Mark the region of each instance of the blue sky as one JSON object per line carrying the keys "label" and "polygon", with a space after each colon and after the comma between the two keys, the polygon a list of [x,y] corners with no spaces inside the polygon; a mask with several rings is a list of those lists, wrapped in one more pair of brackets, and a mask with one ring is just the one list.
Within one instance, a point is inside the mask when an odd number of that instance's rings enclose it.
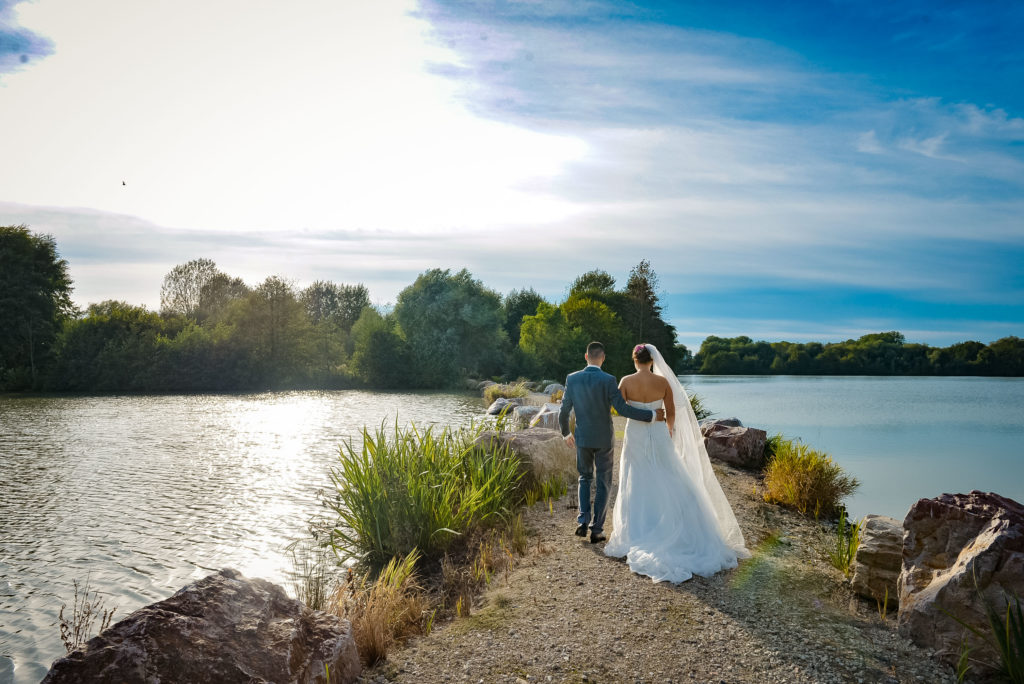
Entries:
{"label": "blue sky", "polygon": [[666,313],[690,347],[709,334],[797,340],[836,340],[894,328],[931,345],[1024,334],[1024,7],[1016,2],[679,2],[383,2],[360,5],[303,0],[283,10],[279,4],[209,2],[151,3],[0,0],[0,147],[8,161],[0,171],[0,223],[23,223],[54,236],[72,267],[80,303],[115,297],[156,307],[161,277],[175,264],[202,256],[252,283],[277,273],[304,285],[317,278],[366,283],[383,304],[427,267],[467,268],[500,293],[529,285],[556,301],[580,272],[599,267],[624,280],[633,264],[648,257],[661,280]]}

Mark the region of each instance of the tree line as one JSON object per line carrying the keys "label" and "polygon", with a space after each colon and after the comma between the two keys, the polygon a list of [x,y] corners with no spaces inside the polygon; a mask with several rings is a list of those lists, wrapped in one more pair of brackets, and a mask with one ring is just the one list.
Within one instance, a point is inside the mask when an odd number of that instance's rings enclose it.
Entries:
{"label": "tree line", "polygon": [[610,274],[597,268],[575,278],[561,302],[548,301],[530,287],[502,295],[486,287],[467,270],[429,269],[399,293],[393,307],[374,307],[365,285],[317,281],[304,288],[275,275],[254,286],[221,271],[212,260],[200,258],[174,267],[162,281],[159,312],[122,301],[104,301],[78,311],[70,299],[73,284],[52,236],[34,234],[24,226],[0,227],[0,391],[68,391],[91,392],[220,391],[301,388],[440,388],[456,386],[464,378],[560,380],[583,365],[582,353],[589,340],[601,340],[609,350],[605,369],[618,377],[632,372],[631,347],[640,342],[654,343],[677,372],[732,374],[1024,375],[1024,341],[1010,336],[987,345],[971,341],[940,348],[906,343],[900,332],[877,333],[835,344],[752,341],[749,337],[707,337],[696,355],[676,341],[675,328],[663,319],[658,276],[645,259],[635,266],[621,288]]}
{"label": "tree line", "polygon": [[901,333],[892,331],[865,335],[855,340],[826,344],[815,342],[803,343],[754,341],[746,336],[727,338],[711,336],[704,340],[697,354],[685,366],[692,372],[707,374],[863,375],[939,375],[1024,376],[1024,340],[1014,336],[1005,337],[987,345],[976,341],[961,342],[943,348],[916,343],[907,343]]}
{"label": "tree line", "polygon": [[220,270],[212,260],[201,258],[174,267],[162,281],[159,312],[122,301],[103,301],[77,311],[70,299],[73,284],[51,236],[33,234],[24,226],[0,227],[0,391],[40,390],[93,392],[214,391],[298,388],[439,388],[456,386],[464,377],[510,379],[521,377],[559,379],[583,365],[584,346],[595,338],[605,343],[609,354],[608,371],[621,375],[631,371],[630,350],[639,340],[658,344],[671,364],[676,361],[675,329],[662,319],[657,276],[646,260],[636,266],[621,289],[607,272],[595,269],[576,278],[563,302],[549,302],[532,289],[515,290],[503,296],[486,287],[467,270],[429,269],[403,290],[392,307],[373,307],[365,285],[318,281],[300,289],[287,279],[272,275],[254,287]]}

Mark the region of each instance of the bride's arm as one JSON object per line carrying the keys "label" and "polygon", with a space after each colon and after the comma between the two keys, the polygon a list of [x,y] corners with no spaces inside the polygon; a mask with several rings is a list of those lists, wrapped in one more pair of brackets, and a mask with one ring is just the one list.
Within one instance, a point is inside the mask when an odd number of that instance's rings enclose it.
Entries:
{"label": "bride's arm", "polygon": [[629,395],[628,397],[626,386],[627,384],[625,376],[620,382],[618,386],[620,392],[624,400],[629,400]]}
{"label": "bride's arm", "polygon": [[675,407],[672,390],[671,386],[667,380],[664,380],[664,393],[663,402],[665,410],[666,420],[670,434],[670,437],[673,433],[675,424]]}

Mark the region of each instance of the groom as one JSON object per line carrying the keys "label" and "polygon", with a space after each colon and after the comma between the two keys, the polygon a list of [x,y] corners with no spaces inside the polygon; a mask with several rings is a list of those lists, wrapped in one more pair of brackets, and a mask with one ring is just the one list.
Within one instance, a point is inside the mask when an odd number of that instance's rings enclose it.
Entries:
{"label": "groom", "polygon": [[[600,342],[590,342],[584,355],[588,364],[585,369],[567,375],[559,416],[561,433],[569,446],[576,448],[579,477],[579,508],[577,536],[585,537],[590,522],[591,544],[606,541],[603,530],[612,476],[614,435],[610,409],[613,405],[618,413],[627,418],[650,422],[657,416],[657,420],[665,421],[663,408],[655,412],[630,406],[623,398],[613,376],[601,370],[605,357],[605,349]],[[597,479],[593,515],[591,519],[590,496],[595,467]],[[576,418],[575,436],[569,429],[569,413],[575,408]]]}

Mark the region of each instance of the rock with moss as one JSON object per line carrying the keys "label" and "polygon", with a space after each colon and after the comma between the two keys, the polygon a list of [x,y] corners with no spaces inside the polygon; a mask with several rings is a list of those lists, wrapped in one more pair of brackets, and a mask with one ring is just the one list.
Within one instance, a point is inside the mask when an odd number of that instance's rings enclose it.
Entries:
{"label": "rock with moss", "polygon": [[349,621],[310,608],[288,597],[282,588],[265,580],[245,578],[235,570],[225,569],[186,586],[167,599],[139,609],[89,641],[84,647],[55,662],[43,682],[47,684],[67,684],[85,682],[117,682],[121,684],[149,684],[155,682],[217,682],[221,684],[250,684],[257,681],[302,684],[326,684],[328,667],[331,682],[356,682],[362,670]]}
{"label": "rock with moss", "polygon": [[964,624],[991,636],[986,604],[994,609],[1002,620],[1009,596],[1024,597],[1024,505],[996,494],[973,491],[968,494],[945,494],[932,499],[921,499],[912,506],[903,524],[905,531],[901,572],[898,582],[899,603],[898,632],[918,644],[935,650],[946,663],[954,664],[959,656],[963,639],[967,638],[972,662],[979,668],[999,663],[998,657],[988,641],[977,637],[965,628]]}
{"label": "rock with moss", "polygon": [[863,519],[859,535],[859,542],[852,565],[852,587],[856,593],[866,598],[878,601],[889,600],[890,605],[895,605],[898,599],[897,582],[902,567],[903,531],[902,523],[895,519],[887,516],[868,514]]}

